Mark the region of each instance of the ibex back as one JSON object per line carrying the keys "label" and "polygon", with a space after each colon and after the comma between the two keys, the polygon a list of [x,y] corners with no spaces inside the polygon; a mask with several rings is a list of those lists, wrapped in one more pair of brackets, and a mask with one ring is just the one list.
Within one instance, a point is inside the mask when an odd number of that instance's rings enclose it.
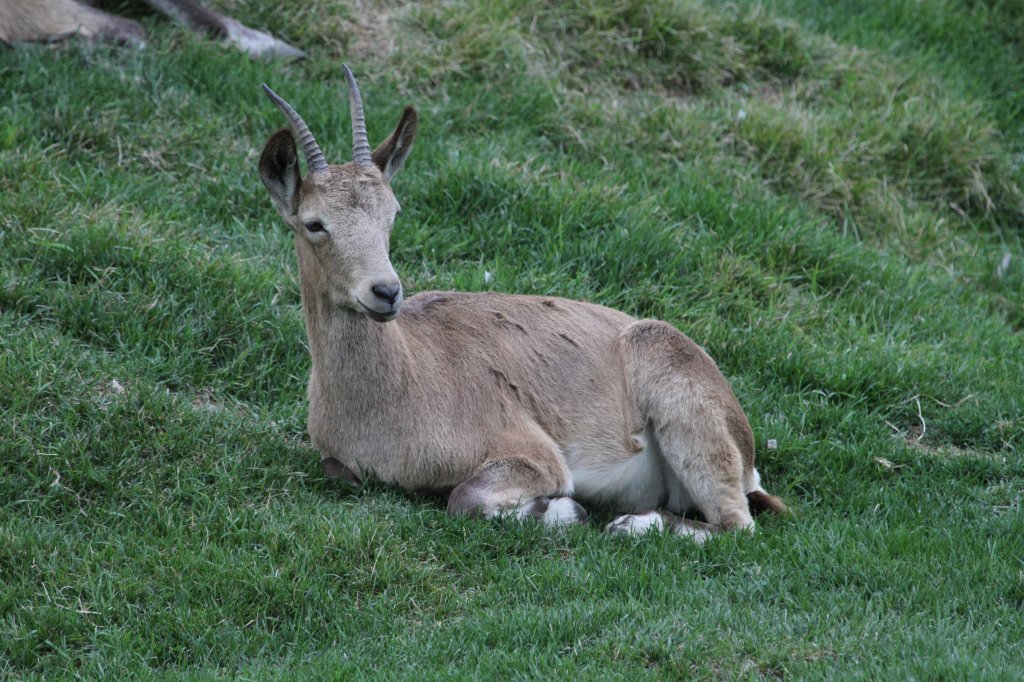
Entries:
{"label": "ibex back", "polygon": [[[389,184],[409,154],[419,120],[413,107],[406,108],[393,134],[371,153],[358,88],[346,66],[353,128],[353,161],[329,166],[301,116],[264,85],[265,92],[287,117],[290,126],[269,138],[260,160],[260,174],[282,219],[293,230],[312,362],[308,430],[328,475],[357,480],[366,473],[408,489],[447,492],[449,513],[535,517],[551,525],[584,521],[588,515],[576,500],[626,513],[609,524],[609,530],[635,533],[658,527],[703,541],[712,531],[753,528],[752,512],[785,510],[784,503],[763,491],[754,463],[754,442],[749,424],[731,389],[711,358],[685,335],[663,321],[641,320],[602,306],[557,298],[484,293],[426,292],[406,300],[389,256],[389,238],[399,206]],[[297,142],[309,166],[307,176],[300,175]],[[696,511],[705,521],[680,517]]]}

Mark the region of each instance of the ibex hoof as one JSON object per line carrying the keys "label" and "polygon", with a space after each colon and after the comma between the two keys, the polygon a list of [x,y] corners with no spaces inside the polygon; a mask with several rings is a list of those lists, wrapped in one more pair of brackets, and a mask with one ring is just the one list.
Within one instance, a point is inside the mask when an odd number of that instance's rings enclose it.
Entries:
{"label": "ibex hoof", "polygon": [[665,523],[661,513],[654,511],[642,514],[630,514],[617,517],[606,526],[605,530],[612,534],[617,534],[635,536],[643,535],[653,531],[659,533],[664,531]]}
{"label": "ibex hoof", "polygon": [[589,516],[584,507],[570,497],[559,497],[554,499],[544,498],[538,498],[530,503],[529,515],[539,520],[549,527],[558,527],[577,524],[586,522]]}
{"label": "ibex hoof", "polygon": [[701,545],[712,535],[712,527],[706,523],[677,517],[656,511],[652,511],[642,514],[629,514],[618,517],[606,526],[606,531],[615,534],[638,536],[653,532],[661,533],[668,529],[673,535],[689,538]]}

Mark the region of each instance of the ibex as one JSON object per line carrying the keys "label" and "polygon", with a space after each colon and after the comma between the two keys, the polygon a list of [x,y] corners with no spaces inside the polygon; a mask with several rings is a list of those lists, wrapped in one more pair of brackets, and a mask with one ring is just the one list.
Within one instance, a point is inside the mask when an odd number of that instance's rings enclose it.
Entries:
{"label": "ibex", "polygon": [[[657,320],[640,320],[602,306],[559,298],[491,293],[425,292],[404,300],[402,286],[389,258],[389,240],[399,205],[389,184],[410,153],[418,122],[416,110],[407,106],[392,134],[371,153],[359,90],[351,71],[345,66],[352,120],[353,159],[342,165],[329,165],[304,120],[265,84],[265,92],[290,123],[267,141],[259,162],[259,173],[280,216],[294,233],[302,302],[311,355],[308,430],[327,474],[357,481],[366,473],[408,489],[447,493],[449,514],[532,517],[551,525],[583,522],[588,514],[575,499],[626,514],[607,524],[610,531],[633,533],[665,528],[703,542],[714,531],[753,528],[752,512],[786,510],[781,500],[764,492],[754,462],[754,440],[750,426],[727,381],[707,353],[675,327]],[[296,144],[302,149],[309,172],[301,176]],[[681,518],[696,511],[705,521]]]}

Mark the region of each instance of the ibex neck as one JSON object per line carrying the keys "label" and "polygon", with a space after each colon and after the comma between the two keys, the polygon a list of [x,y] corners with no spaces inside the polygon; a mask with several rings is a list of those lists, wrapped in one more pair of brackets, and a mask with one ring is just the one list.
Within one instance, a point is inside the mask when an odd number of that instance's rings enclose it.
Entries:
{"label": "ibex neck", "polygon": [[374,398],[393,399],[396,393],[403,391],[407,381],[408,361],[404,339],[398,322],[378,323],[354,311],[333,305],[325,296],[304,296],[303,302],[313,366],[313,377],[322,389],[331,391],[335,396],[352,395],[362,401],[372,402]]}

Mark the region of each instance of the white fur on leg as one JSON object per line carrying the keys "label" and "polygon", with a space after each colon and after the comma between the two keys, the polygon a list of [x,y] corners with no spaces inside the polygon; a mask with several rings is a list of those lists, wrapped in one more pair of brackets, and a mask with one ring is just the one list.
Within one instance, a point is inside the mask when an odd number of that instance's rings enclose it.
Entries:
{"label": "white fur on leg", "polygon": [[521,520],[531,518],[536,519],[550,527],[560,527],[585,522],[589,515],[580,504],[570,497],[561,497],[555,498],[539,497],[510,508],[495,508],[483,515],[487,518],[504,518],[509,517]]}
{"label": "white fur on leg", "polygon": [[546,510],[541,517],[542,522],[547,526],[556,527],[585,522],[589,515],[580,504],[570,497],[560,497],[550,500]]}
{"label": "white fur on leg", "polygon": [[671,530],[674,535],[691,539],[699,544],[702,544],[713,535],[709,525],[687,519],[680,519],[677,523],[673,524]]}
{"label": "white fur on leg", "polygon": [[644,514],[629,514],[617,517],[606,526],[605,530],[610,533],[637,536],[653,531],[660,532],[664,531],[665,523],[661,514],[655,510]]}
{"label": "white fur on leg", "polygon": [[615,534],[638,536],[651,532],[663,532],[667,528],[673,534],[680,537],[687,537],[701,545],[712,536],[713,530],[711,526],[703,522],[677,517],[657,511],[652,511],[644,514],[631,514],[620,516],[615,519],[606,526],[606,531]]}

